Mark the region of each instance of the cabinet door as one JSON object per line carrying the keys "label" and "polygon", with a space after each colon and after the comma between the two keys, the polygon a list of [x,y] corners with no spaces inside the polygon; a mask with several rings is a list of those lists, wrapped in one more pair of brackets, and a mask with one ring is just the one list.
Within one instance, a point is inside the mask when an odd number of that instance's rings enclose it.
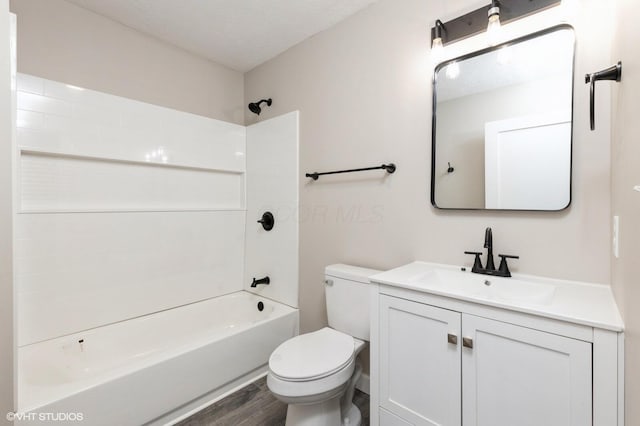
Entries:
{"label": "cabinet door", "polygon": [[461,424],[461,369],[460,358],[461,348],[460,329],[460,313],[387,296],[380,296],[380,360],[379,364],[380,384],[380,406],[414,425],[433,425],[452,426]]}
{"label": "cabinet door", "polygon": [[463,426],[583,426],[592,424],[592,352],[590,343],[474,316],[462,314],[462,337],[472,338],[472,349],[466,345],[462,349],[463,391]]}

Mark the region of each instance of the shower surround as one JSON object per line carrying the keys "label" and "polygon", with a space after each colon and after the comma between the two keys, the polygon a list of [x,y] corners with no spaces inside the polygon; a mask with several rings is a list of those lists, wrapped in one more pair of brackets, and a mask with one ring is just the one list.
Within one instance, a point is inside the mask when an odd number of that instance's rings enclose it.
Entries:
{"label": "shower surround", "polygon": [[[163,391],[172,396],[161,412],[151,408],[132,424],[164,416],[175,417],[219,396],[231,384],[263,373],[270,349],[297,332],[298,276],[298,112],[291,113],[247,127],[240,126],[19,73],[17,93],[17,145],[15,149],[15,225],[19,407],[20,411],[34,410],[78,394],[77,411],[98,409],[101,404],[90,398],[100,376],[107,384],[124,370],[132,381],[136,372],[172,357],[187,357],[189,344],[174,330],[155,322],[158,316],[189,317],[192,325],[183,327],[185,339],[190,340],[189,328],[203,331],[191,344],[192,350],[268,321],[252,301],[240,310],[248,317],[228,319],[214,312],[199,319],[186,313],[200,304],[215,304],[217,310],[237,299],[261,301],[274,312],[286,312],[287,325],[277,332],[266,332],[274,338],[268,342],[245,339],[244,347],[229,345],[239,356],[247,350],[262,354],[236,371],[228,365],[234,376],[194,392],[179,387]],[[139,346],[130,338],[143,329],[133,324],[146,324],[160,342],[166,329],[168,341],[181,344]],[[191,362],[183,381],[197,380],[209,366],[203,357],[202,364]],[[275,228],[268,233],[256,222],[267,209],[275,214]],[[89,357],[88,370],[101,372],[88,381],[85,376],[70,373],[82,367]],[[253,289],[249,286],[253,277],[271,276],[271,285]],[[32,380],[56,376],[47,383],[39,383],[36,398]],[[110,362],[115,358],[123,361],[117,370]],[[113,406],[109,411],[116,415],[122,407]],[[154,371],[162,377],[162,368]],[[224,352],[225,344],[216,346]]]}

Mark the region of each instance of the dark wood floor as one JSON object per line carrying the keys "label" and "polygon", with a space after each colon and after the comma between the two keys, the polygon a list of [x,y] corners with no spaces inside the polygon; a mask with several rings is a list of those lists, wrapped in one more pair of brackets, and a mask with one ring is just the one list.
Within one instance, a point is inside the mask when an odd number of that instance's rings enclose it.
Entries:
{"label": "dark wood floor", "polygon": [[[277,400],[270,392],[266,384],[266,378],[262,378],[219,401],[177,424],[179,426],[206,426],[210,425],[223,426],[281,426],[285,424],[287,405]],[[369,426],[369,396],[357,390],[353,401],[359,408],[363,416],[362,426]]]}

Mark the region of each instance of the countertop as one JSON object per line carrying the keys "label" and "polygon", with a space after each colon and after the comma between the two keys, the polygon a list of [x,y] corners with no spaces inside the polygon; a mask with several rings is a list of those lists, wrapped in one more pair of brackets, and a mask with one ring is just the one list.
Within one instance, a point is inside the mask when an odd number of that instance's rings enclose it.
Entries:
{"label": "countertop", "polygon": [[[406,265],[371,276],[370,281],[376,283],[427,293],[534,315],[619,332],[624,331],[624,325],[616,304],[611,288],[607,285],[555,279],[521,274],[513,274],[513,278],[502,278],[471,273],[468,267],[464,272],[460,266],[446,265],[416,261]],[[481,280],[486,279],[506,285],[517,285],[518,280],[534,285],[539,284],[555,286],[555,291],[549,302],[541,303],[527,300],[507,301],[462,290],[454,285],[434,284],[419,282],[422,277],[434,270],[450,271],[446,277],[456,277],[455,273],[462,274],[471,274]],[[460,275],[461,279],[469,280],[470,276]]]}

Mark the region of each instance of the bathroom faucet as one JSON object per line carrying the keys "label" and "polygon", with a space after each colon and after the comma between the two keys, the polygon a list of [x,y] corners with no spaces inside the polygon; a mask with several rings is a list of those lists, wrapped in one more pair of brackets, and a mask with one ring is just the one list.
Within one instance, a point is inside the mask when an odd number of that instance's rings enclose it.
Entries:
{"label": "bathroom faucet", "polygon": [[507,263],[507,258],[519,259],[519,256],[501,254],[497,255],[501,258],[501,261],[498,270],[496,270],[493,258],[493,246],[492,229],[488,226],[485,231],[485,237],[484,248],[487,248],[487,256],[486,267],[483,267],[480,257],[483,253],[479,252],[475,252],[465,251],[465,254],[475,255],[473,267],[471,272],[475,273],[503,277],[512,277]]}
{"label": "bathroom faucet", "polygon": [[253,288],[257,287],[257,285],[269,285],[270,283],[270,279],[267,275],[266,277],[260,279],[256,279],[254,276],[251,286]]}
{"label": "bathroom faucet", "polygon": [[487,248],[487,252],[486,271],[495,271],[495,267],[493,259],[493,252],[492,229],[489,227],[487,227],[485,231],[485,237],[484,248]]}

